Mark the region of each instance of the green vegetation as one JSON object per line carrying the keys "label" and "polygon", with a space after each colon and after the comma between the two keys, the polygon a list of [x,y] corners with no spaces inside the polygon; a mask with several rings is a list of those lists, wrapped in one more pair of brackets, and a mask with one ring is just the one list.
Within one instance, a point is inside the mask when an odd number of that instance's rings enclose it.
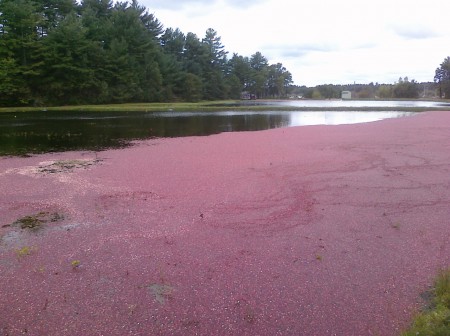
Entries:
{"label": "green vegetation", "polygon": [[352,91],[352,99],[359,99],[363,100],[368,99],[372,100],[375,99],[414,99],[419,98],[424,99],[436,97],[436,86],[433,82],[423,83],[419,83],[415,80],[411,80],[407,77],[400,77],[396,83],[392,84],[381,84],[377,83],[361,84],[335,85],[330,84],[324,85],[319,85],[315,87],[290,87],[290,96],[301,96],[308,99],[340,99],[342,91]]}
{"label": "green vegetation", "polygon": [[[91,105],[60,106],[41,108],[43,107],[6,107],[0,108],[0,113],[11,112],[17,113],[26,112],[39,112],[43,111],[68,112],[148,112],[206,112],[225,111],[229,110],[236,111],[330,111],[330,108],[320,107],[304,107],[271,105],[271,104],[242,103],[239,101],[227,100],[229,101],[216,101],[192,103],[185,103],[181,102],[173,103],[140,103],[118,104]],[[361,107],[353,106],[333,107],[333,111],[391,111],[393,107]],[[395,107],[396,111],[417,112],[437,110],[441,111],[446,110],[450,110],[450,106],[428,107],[400,107]]]}
{"label": "green vegetation", "polygon": [[239,99],[243,92],[249,93],[248,97],[267,98],[303,97],[317,99],[339,98],[343,90],[351,91],[354,99],[435,97],[437,85],[440,97],[450,97],[450,57],[446,58],[436,71],[435,82],[419,83],[404,77],[394,84],[383,84],[319,85],[312,88],[293,86],[292,74],[280,63],[269,64],[268,59],[258,51],[248,57],[226,51],[217,32],[210,27],[201,39],[192,32],[184,33],[178,29],[167,28],[146,8],[140,5],[137,0],[114,2],[110,0],[1,0],[0,5],[0,106],[33,106],[37,107],[65,105],[140,103],[159,102],[197,102],[205,100]]}
{"label": "green vegetation", "polygon": [[429,309],[417,315],[410,329],[402,334],[402,336],[446,336],[450,334],[450,268],[440,273],[436,280],[432,291],[433,297]]}
{"label": "green vegetation", "polygon": [[440,98],[447,97],[445,98],[450,98],[450,57],[446,57],[442,63],[441,63],[440,67],[436,69],[435,74],[434,81],[438,84],[438,88],[439,96]]}
{"label": "green vegetation", "polygon": [[72,111],[93,112],[91,111],[100,112],[121,112],[125,111],[130,112],[150,112],[173,111],[209,111],[224,110],[224,108],[235,106],[235,105],[240,103],[233,100],[229,100],[225,101],[208,101],[192,103],[186,102],[160,103],[134,103],[114,104],[92,105],[78,105],[66,106],[44,107],[46,108],[38,107],[6,107],[0,108],[0,112],[21,112],[58,111],[63,112]]}
{"label": "green vegetation", "polygon": [[23,257],[31,255],[35,248],[27,246],[25,246],[19,249],[16,249],[16,253],[19,258],[23,258]]}
{"label": "green vegetation", "polygon": [[34,215],[25,216],[17,220],[10,225],[13,226],[18,227],[23,230],[27,230],[36,231],[42,228],[45,223],[50,222],[55,222],[60,221],[64,219],[63,215],[56,212],[54,213],[44,212],[40,212]]}
{"label": "green vegetation", "polygon": [[162,23],[136,0],[116,2],[109,0],[1,0],[0,5],[0,106],[45,106],[142,102],[189,101],[228,99],[239,99],[243,90],[260,97],[285,97],[287,86],[292,83],[292,76],[281,63],[270,65],[267,60],[259,51],[247,58],[234,53],[230,58],[217,32],[211,28],[207,29],[202,40],[190,32],[185,34],[178,29],[163,29]]}
{"label": "green vegetation", "polygon": [[73,260],[72,262],[71,260],[71,265],[73,269],[77,269],[81,264],[81,261],[79,260]]}
{"label": "green vegetation", "polygon": [[45,222],[46,221],[41,218],[47,214],[41,213],[40,213],[36,215],[26,216],[19,219],[12,224],[13,226],[17,226],[21,229],[26,229],[35,231],[40,229]]}

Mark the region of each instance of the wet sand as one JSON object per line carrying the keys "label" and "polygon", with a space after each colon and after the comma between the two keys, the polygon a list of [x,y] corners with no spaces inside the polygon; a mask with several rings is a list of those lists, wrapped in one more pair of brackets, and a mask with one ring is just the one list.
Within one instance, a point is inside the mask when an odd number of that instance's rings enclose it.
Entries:
{"label": "wet sand", "polygon": [[[143,141],[130,148],[100,152],[74,152],[40,155],[27,158],[0,158],[0,335],[347,335],[398,335],[422,304],[421,294],[428,289],[439,269],[450,265],[450,112],[429,112],[412,117],[355,125],[298,127],[255,132],[227,133],[211,136]],[[17,220],[26,216],[39,219],[40,228],[21,228]]]}

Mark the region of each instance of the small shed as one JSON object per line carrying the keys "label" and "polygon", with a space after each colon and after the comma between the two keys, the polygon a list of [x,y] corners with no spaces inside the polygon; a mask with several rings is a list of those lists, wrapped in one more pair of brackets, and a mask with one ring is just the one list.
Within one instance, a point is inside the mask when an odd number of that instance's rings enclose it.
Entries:
{"label": "small shed", "polygon": [[352,95],[351,91],[342,91],[341,96],[342,99],[352,99]]}
{"label": "small shed", "polygon": [[245,91],[241,93],[241,99],[244,100],[254,100],[256,99],[256,95]]}

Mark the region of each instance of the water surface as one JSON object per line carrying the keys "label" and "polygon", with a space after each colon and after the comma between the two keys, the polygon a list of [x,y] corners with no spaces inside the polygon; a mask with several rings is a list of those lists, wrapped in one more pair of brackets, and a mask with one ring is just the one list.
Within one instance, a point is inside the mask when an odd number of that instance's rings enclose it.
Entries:
{"label": "water surface", "polygon": [[294,111],[236,112],[232,111],[222,112],[158,112],[154,113],[140,112],[50,112],[11,113],[0,113],[0,155],[22,155],[34,153],[75,150],[99,150],[107,148],[125,146],[133,140],[140,140],[155,137],[172,137],[201,136],[215,134],[223,132],[254,131],[283,127],[314,125],[327,125],[350,124],[375,121],[388,118],[394,118],[412,116],[414,112],[336,112],[324,111],[316,112]]}
{"label": "water surface", "polygon": [[445,102],[437,101],[402,100],[389,101],[379,100],[284,100],[286,101],[268,102],[262,102],[260,103],[279,106],[283,106],[305,108],[311,107],[312,108],[322,107],[327,109],[347,107],[376,108],[391,108],[393,111],[397,108],[436,108],[443,107],[448,108],[450,104]]}

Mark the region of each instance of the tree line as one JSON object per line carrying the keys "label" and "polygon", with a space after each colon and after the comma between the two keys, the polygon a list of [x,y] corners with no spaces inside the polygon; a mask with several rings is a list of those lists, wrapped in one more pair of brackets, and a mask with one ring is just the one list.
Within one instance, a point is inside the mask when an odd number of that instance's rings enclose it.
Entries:
{"label": "tree line", "polygon": [[413,79],[411,80],[407,77],[400,77],[398,81],[393,84],[381,84],[377,83],[337,85],[332,84],[318,85],[314,87],[298,86],[291,86],[288,94],[292,97],[302,97],[308,99],[337,99],[341,98],[342,91],[352,91],[352,99],[395,99],[438,98],[443,98],[450,99],[450,57],[446,57],[440,65],[435,71],[434,82],[422,82],[420,83]]}
{"label": "tree line", "polygon": [[377,83],[361,84],[354,84],[338,85],[330,84],[318,85],[314,87],[299,86],[291,87],[290,92],[292,96],[300,96],[307,99],[340,99],[342,91],[352,91],[352,99],[402,99],[431,98],[436,95],[435,84],[432,82],[428,82],[420,83],[407,77],[400,77],[396,83],[392,84],[381,84]]}
{"label": "tree line", "polygon": [[202,39],[190,32],[186,34],[178,29],[164,28],[162,23],[136,0],[114,3],[110,0],[83,0],[79,3],[74,0],[0,0],[0,105],[37,105],[90,104],[138,102],[187,101],[229,99],[238,99],[244,90],[259,98],[276,97],[285,97],[289,86],[292,82],[292,75],[281,63],[269,64],[268,59],[259,52],[247,57],[233,53],[231,57],[222,44],[221,38],[214,29],[209,28]]}

